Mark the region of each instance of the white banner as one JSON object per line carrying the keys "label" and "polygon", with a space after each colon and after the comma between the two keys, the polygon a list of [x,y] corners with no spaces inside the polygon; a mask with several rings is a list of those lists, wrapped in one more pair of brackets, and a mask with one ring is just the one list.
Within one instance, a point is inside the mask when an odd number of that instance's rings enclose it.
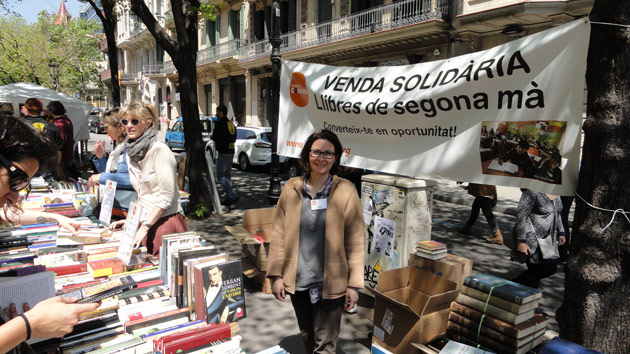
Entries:
{"label": "white banner", "polygon": [[590,23],[582,19],[490,49],[445,60],[402,66],[358,68],[285,61],[282,66],[278,136],[278,154],[298,158],[304,141],[315,131],[325,128],[337,133],[343,145],[342,165],[430,179],[443,179],[528,188],[558,195],[572,195],[577,183],[586,63]]}

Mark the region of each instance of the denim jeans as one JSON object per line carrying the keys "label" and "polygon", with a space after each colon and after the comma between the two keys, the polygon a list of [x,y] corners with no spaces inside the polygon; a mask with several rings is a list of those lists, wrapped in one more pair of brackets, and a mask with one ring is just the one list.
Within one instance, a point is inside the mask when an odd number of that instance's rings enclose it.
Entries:
{"label": "denim jeans", "polygon": [[232,186],[231,179],[231,172],[232,166],[233,154],[219,154],[217,160],[217,175],[219,182],[222,186],[226,194],[227,199],[230,200],[236,198],[236,194]]}

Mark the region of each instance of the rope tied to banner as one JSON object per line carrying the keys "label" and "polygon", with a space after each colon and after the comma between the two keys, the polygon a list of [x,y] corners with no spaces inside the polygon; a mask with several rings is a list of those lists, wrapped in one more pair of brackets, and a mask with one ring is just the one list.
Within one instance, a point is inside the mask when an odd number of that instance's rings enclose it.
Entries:
{"label": "rope tied to banner", "polygon": [[591,24],[596,24],[603,25],[614,26],[626,28],[630,28],[630,25],[617,24],[613,23],[601,22],[591,21]]}
{"label": "rope tied to banner", "polygon": [[598,207],[593,205],[588,202],[581,196],[576,191],[575,194],[580,200],[588,206],[594,209],[605,212],[609,212],[613,213],[612,217],[610,221],[601,231],[605,231],[614,221],[617,214],[619,213],[625,217],[629,224],[630,222],[630,217],[628,216],[630,212],[628,212],[623,209],[619,208],[615,210],[603,208]]}

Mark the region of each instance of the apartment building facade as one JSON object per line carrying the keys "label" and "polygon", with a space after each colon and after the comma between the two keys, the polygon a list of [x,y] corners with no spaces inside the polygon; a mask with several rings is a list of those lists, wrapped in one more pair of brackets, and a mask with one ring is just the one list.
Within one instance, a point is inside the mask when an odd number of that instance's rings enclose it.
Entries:
{"label": "apartment building facade", "polygon": [[[280,48],[283,59],[343,66],[378,66],[411,64],[443,59],[490,48],[518,38],[588,16],[594,0],[284,0],[280,0],[280,26],[283,43]],[[213,115],[216,106],[222,104],[228,107],[230,116],[235,116],[241,125],[268,126],[268,95],[271,85],[270,45],[272,0],[234,0],[223,2],[215,21],[199,19],[199,50],[197,56],[198,99],[200,114]],[[180,111],[177,73],[170,59],[136,17],[123,3],[119,11],[120,16],[117,35],[120,69],[118,76],[121,84],[122,105],[139,99],[155,103],[162,116],[177,117]],[[170,4],[169,0],[145,0],[162,25],[168,25]]]}

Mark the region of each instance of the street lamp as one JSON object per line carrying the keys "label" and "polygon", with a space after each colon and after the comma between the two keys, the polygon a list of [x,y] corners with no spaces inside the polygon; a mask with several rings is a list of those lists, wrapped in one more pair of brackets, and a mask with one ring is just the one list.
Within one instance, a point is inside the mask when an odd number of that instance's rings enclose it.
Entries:
{"label": "street lamp", "polygon": [[56,92],[58,89],[58,84],[57,80],[58,76],[58,66],[59,66],[56,62],[52,61],[48,64],[50,70],[51,78],[52,76],[53,86]]}
{"label": "street lamp", "polygon": [[272,65],[272,82],[268,100],[271,105],[270,121],[272,128],[272,134],[271,138],[272,142],[271,169],[270,184],[267,198],[272,205],[277,204],[281,191],[281,179],[279,176],[279,158],[277,154],[277,137],[279,109],[280,83],[281,56],[279,53],[279,48],[283,41],[280,37],[279,18],[280,20],[280,9],[278,1],[274,0],[272,7],[272,18],[271,22],[272,28],[272,33],[269,41],[272,47],[272,51],[270,58]]}

